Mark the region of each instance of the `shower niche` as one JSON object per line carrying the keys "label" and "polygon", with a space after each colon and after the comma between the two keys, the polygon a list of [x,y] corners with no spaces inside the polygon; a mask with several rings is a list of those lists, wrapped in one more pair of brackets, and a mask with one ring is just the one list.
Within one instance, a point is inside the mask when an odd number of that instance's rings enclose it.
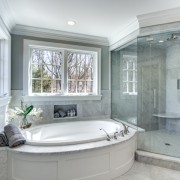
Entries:
{"label": "shower niche", "polygon": [[77,118],[77,104],[71,104],[69,105],[54,105],[54,119],[64,119],[73,118]]}

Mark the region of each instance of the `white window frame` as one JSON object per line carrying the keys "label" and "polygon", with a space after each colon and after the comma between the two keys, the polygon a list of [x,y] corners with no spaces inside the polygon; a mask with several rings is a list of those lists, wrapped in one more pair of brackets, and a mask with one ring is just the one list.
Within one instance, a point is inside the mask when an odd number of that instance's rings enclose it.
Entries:
{"label": "white window frame", "polygon": [[0,107],[8,104],[10,100],[11,84],[11,72],[10,74],[11,66],[11,37],[6,27],[1,18],[0,19],[0,78],[1,76],[0,83]]}
{"label": "white window frame", "polygon": [[[49,42],[24,39],[23,60],[23,88],[24,98],[23,96],[24,101],[38,101],[36,100],[43,101],[50,101],[79,100],[101,100],[101,49],[99,48],[90,47],[65,44]],[[30,63],[31,57],[30,59],[31,54],[31,50],[32,48],[45,49],[43,48],[47,49],[54,50],[52,49],[63,51],[70,50],[78,52],[87,52],[96,54],[94,70],[96,78],[93,80],[96,86],[96,90],[94,95],[74,94],[45,94],[37,94],[31,93],[31,68]],[[63,74],[62,73],[63,78],[68,79],[64,76],[67,76],[67,72],[62,72]],[[68,85],[64,84],[63,87]],[[68,82],[63,81],[66,83]],[[66,68],[61,68],[64,69]]]}

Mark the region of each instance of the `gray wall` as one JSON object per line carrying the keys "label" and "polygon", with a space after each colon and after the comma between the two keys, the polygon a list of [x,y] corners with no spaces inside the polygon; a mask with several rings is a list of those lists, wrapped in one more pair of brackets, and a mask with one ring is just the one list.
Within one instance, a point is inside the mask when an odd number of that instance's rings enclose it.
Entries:
{"label": "gray wall", "polygon": [[101,48],[101,78],[102,76],[101,83],[101,89],[104,90],[109,90],[109,47],[107,46],[103,46],[88,44],[72,42],[56,40],[46,39],[39,38],[33,37],[16,35],[12,35],[12,52],[11,57],[12,55],[11,70],[11,80],[12,78],[11,89],[14,90],[22,90],[23,88],[23,40],[26,39],[43,41],[50,42],[62,43],[69,44],[77,45],[94,47]]}
{"label": "gray wall", "polygon": [[94,47],[101,48],[101,89],[102,99],[98,101],[69,101],[71,100],[65,101],[53,101],[49,102],[39,101],[34,102],[29,101],[24,103],[28,104],[33,104],[36,108],[40,107],[43,111],[43,119],[41,122],[37,122],[38,124],[41,123],[50,123],[56,121],[52,118],[54,117],[53,111],[54,113],[54,105],[58,105],[77,104],[77,111],[78,119],[82,120],[101,119],[105,119],[110,118],[111,112],[111,106],[110,104],[111,100],[111,96],[109,88],[109,47],[96,45],[79,43],[71,42],[67,42],[63,41],[46,39],[31,37],[16,35],[12,35],[12,64],[11,68],[12,82],[11,86],[12,90],[11,92],[12,94],[12,100],[9,107],[13,108],[16,106],[20,106],[20,102],[22,98],[23,92],[23,40],[26,39],[37,40],[49,42],[53,42],[69,44],[77,45]]}

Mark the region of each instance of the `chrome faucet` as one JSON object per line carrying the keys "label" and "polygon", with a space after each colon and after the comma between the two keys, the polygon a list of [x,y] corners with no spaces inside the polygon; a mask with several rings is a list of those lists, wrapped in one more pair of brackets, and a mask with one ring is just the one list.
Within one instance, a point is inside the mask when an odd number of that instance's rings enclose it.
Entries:
{"label": "chrome faucet", "polygon": [[123,132],[126,136],[129,132],[129,126],[127,126],[123,123],[121,122],[124,128]]}
{"label": "chrome faucet", "polygon": [[115,133],[114,131],[114,139],[117,139],[118,134],[117,130]]}
{"label": "chrome faucet", "polygon": [[124,136],[124,131],[122,130],[121,129],[120,134],[123,138]]}
{"label": "chrome faucet", "polygon": [[110,135],[102,128],[100,128],[101,131],[102,129],[105,133],[107,137],[107,141],[110,141],[111,139]]}

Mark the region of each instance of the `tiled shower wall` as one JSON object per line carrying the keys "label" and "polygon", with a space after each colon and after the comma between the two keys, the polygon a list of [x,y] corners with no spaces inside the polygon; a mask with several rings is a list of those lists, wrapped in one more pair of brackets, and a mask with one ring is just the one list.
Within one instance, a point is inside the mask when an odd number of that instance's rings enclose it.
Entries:
{"label": "tiled shower wall", "polygon": [[166,112],[179,114],[180,104],[180,90],[178,89],[177,88],[177,80],[180,79],[180,61],[179,56],[180,58],[180,53],[179,48],[180,50],[180,45],[173,43],[175,44],[167,48],[166,57]]}

